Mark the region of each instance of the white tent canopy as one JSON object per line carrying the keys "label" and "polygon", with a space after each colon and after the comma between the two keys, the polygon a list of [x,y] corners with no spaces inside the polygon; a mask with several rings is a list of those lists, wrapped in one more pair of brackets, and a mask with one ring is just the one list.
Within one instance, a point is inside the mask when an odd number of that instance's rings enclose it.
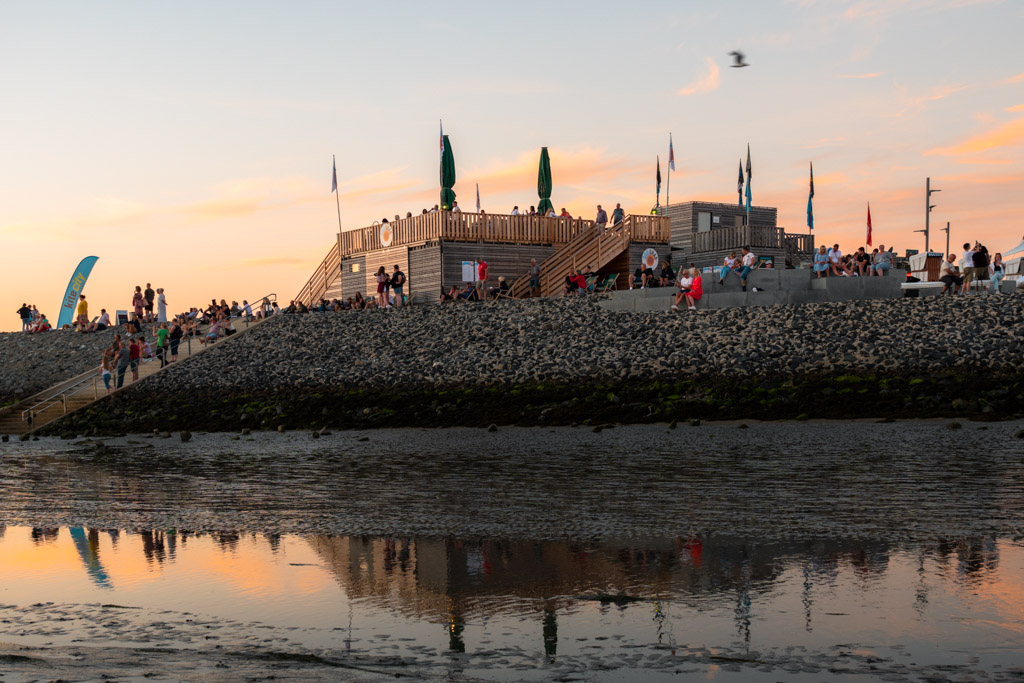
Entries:
{"label": "white tent canopy", "polygon": [[1024,251],[1024,240],[1019,245],[1004,254],[1004,258],[1009,255]]}

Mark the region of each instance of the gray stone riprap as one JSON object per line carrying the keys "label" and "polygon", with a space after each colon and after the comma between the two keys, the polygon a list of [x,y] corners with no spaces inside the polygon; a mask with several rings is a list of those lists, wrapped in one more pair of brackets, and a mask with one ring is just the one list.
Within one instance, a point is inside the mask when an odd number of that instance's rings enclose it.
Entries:
{"label": "gray stone riprap", "polygon": [[756,376],[794,376],[862,371],[878,374],[925,374],[952,371],[1014,372],[1020,370],[1024,345],[1024,296],[901,299],[688,312],[625,313],[603,310],[592,297],[413,307],[408,309],[286,316],[266,322],[222,350],[195,357],[132,388],[131,392],[174,394],[192,390],[213,391],[338,388],[368,389],[419,385],[464,387],[510,384],[628,381],[713,375],[737,378]]}
{"label": "gray stone riprap", "polygon": [[0,361],[2,368],[0,375],[0,405],[34,394],[60,382],[99,366],[103,348],[111,344],[114,334],[113,330],[84,334],[71,331],[52,330],[48,332],[29,335],[22,333],[0,333]]}

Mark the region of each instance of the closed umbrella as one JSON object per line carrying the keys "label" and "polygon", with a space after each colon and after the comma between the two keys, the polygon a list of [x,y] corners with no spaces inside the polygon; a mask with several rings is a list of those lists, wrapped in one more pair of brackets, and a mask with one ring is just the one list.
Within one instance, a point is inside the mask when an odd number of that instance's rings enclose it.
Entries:
{"label": "closed umbrella", "polygon": [[449,136],[445,135],[442,137],[443,143],[440,172],[441,192],[441,210],[451,210],[456,199],[456,195],[453,189],[456,179],[454,159],[449,140]]}
{"label": "closed umbrella", "polygon": [[540,200],[537,209],[539,215],[546,215],[554,208],[550,200],[552,185],[552,179],[549,155],[547,147],[543,147],[541,152],[538,177],[538,192]]}

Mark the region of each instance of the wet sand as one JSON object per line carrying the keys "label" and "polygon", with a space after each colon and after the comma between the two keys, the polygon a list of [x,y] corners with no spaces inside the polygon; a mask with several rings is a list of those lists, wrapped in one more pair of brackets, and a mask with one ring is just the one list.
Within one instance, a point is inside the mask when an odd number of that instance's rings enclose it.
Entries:
{"label": "wet sand", "polygon": [[4,444],[0,454],[0,524],[206,531],[233,530],[267,533],[390,534],[533,539],[637,537],[721,533],[763,538],[913,540],[955,535],[995,533],[1015,539],[1024,536],[1024,440],[1016,437],[1024,422],[965,423],[953,430],[947,420],[883,423],[861,422],[714,423],[670,429],[663,425],[627,426],[595,432],[589,428],[533,428],[348,431],[313,439],[310,433],[196,434],[190,442],[152,436],[70,441],[52,439]]}

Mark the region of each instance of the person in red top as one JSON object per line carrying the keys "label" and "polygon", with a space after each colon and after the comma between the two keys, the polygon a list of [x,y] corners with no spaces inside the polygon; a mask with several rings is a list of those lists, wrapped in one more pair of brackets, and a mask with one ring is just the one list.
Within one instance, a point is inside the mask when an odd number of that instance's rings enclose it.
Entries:
{"label": "person in red top", "polygon": [[478,289],[482,290],[482,293],[486,292],[486,284],[488,276],[488,265],[484,258],[480,257],[478,260],[477,266],[478,276],[478,282],[476,285]]}
{"label": "person in red top", "polygon": [[139,367],[141,356],[141,347],[137,339],[133,338],[130,343],[129,350],[129,355],[130,367],[133,381],[137,381],[139,378]]}
{"label": "person in red top", "polygon": [[689,291],[684,294],[689,310],[697,310],[696,302],[700,300],[703,293],[702,284],[702,280],[700,272],[696,267],[692,271],[692,283]]}

